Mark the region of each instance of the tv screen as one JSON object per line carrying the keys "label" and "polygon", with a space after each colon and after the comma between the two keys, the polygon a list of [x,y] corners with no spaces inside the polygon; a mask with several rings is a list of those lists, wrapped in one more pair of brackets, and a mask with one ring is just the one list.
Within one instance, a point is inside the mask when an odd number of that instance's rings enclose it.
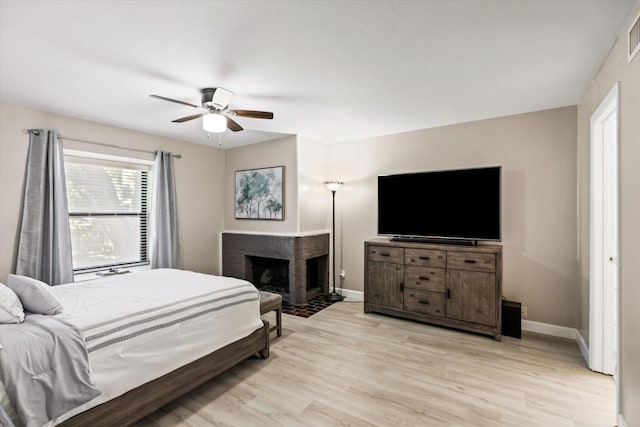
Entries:
{"label": "tv screen", "polygon": [[473,241],[478,240],[501,241],[501,166],[491,167],[386,175],[378,175],[378,234],[396,237],[432,239],[456,239]]}

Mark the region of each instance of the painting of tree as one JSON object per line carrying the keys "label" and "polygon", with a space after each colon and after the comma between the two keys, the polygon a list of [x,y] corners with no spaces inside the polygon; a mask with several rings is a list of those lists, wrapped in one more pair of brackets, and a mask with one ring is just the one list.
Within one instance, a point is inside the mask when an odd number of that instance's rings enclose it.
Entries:
{"label": "painting of tree", "polygon": [[283,166],[258,169],[236,171],[235,182],[235,218],[240,219],[283,220],[284,216],[283,195]]}

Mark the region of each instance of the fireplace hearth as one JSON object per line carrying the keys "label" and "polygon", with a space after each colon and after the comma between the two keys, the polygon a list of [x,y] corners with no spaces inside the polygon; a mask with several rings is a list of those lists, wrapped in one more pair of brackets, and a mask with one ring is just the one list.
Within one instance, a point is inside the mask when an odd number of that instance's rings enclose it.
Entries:
{"label": "fireplace hearth", "polygon": [[291,236],[233,233],[222,233],[223,275],[241,278],[250,281],[259,289],[281,294],[286,302],[297,305],[306,304],[307,300],[317,295],[328,293],[329,275],[329,233],[303,236]]}

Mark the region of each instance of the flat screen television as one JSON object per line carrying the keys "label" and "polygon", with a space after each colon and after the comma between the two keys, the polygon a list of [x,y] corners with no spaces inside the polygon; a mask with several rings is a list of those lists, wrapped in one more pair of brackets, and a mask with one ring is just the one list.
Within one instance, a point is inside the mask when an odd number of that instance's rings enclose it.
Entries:
{"label": "flat screen television", "polygon": [[501,166],[479,168],[382,175],[378,176],[378,235],[390,236],[398,240],[444,240],[453,243],[469,243],[474,244],[478,241],[501,241]]}

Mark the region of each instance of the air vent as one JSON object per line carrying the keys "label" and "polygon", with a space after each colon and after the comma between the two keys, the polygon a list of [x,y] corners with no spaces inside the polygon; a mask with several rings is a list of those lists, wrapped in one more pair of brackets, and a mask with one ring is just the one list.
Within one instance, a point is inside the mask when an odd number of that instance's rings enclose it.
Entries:
{"label": "air vent", "polygon": [[628,63],[630,63],[640,51],[640,12],[633,22],[628,32]]}

